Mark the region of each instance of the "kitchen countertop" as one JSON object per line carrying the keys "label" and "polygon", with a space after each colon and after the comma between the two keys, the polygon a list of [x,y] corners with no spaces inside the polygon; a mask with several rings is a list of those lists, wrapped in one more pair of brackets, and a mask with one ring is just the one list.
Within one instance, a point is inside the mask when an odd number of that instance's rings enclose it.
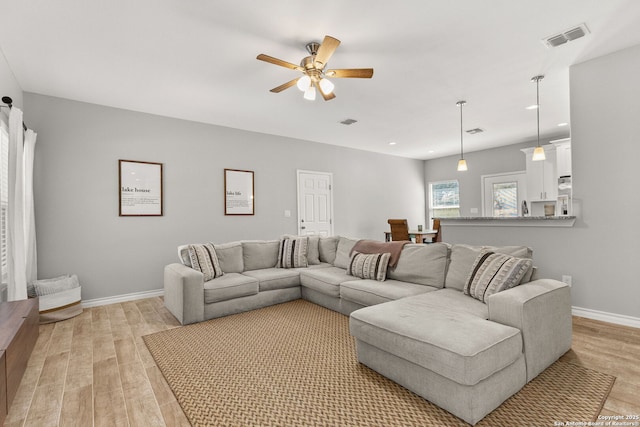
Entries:
{"label": "kitchen countertop", "polygon": [[529,216],[525,217],[458,217],[440,218],[441,225],[460,226],[532,226],[555,227],[572,227],[576,220],[576,216]]}

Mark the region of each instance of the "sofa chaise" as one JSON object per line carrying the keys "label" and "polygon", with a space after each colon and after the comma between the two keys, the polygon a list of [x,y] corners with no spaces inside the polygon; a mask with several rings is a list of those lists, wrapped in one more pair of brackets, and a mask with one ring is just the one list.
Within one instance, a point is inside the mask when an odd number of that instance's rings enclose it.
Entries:
{"label": "sofa chaise", "polygon": [[[359,361],[471,424],[475,424],[569,350],[572,335],[569,285],[550,279],[535,279],[531,249],[523,246],[485,247],[441,243],[404,245],[394,268],[388,268],[380,281],[365,274],[351,275],[356,254],[351,251],[359,240],[342,237],[308,236],[303,238],[289,237],[277,240],[236,242],[207,246],[214,256],[220,276],[206,281],[203,273],[194,268],[193,247],[187,245],[177,248],[181,262],[167,265],[164,272],[165,305],[183,325],[301,298],[350,316],[350,330],[355,339]],[[508,272],[516,282],[497,292],[491,287],[512,261],[519,267]],[[298,252],[283,251],[283,242],[299,242]],[[486,259],[504,263],[492,271]],[[478,285],[488,274],[490,285],[483,288]],[[289,264],[283,269],[284,257]]]}

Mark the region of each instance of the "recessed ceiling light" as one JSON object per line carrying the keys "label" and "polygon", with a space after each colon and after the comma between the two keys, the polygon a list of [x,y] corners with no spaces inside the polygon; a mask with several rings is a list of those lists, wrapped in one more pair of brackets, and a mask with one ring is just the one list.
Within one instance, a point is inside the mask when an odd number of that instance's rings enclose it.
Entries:
{"label": "recessed ceiling light", "polygon": [[556,126],[560,127],[563,127],[568,125],[568,123],[566,122],[562,122],[564,123],[560,123]]}
{"label": "recessed ceiling light", "polygon": [[392,146],[396,145],[398,143],[394,142],[389,142],[389,145]]}
{"label": "recessed ceiling light", "polygon": [[534,110],[538,108],[538,105],[536,104],[532,104],[534,105],[527,106],[526,109],[529,110]]}
{"label": "recessed ceiling light", "polygon": [[430,154],[435,153],[435,150],[429,150],[428,153]]}

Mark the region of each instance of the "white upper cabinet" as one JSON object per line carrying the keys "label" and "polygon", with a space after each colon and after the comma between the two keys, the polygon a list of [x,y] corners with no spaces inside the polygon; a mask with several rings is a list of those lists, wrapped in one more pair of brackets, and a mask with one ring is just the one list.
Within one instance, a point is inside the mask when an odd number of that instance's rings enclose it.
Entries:
{"label": "white upper cabinet", "polygon": [[527,192],[529,202],[546,201],[556,201],[557,195],[558,178],[557,169],[556,146],[547,143],[544,147],[546,160],[534,161],[532,159],[534,147],[526,148],[520,150],[525,154],[526,158]]}
{"label": "white upper cabinet", "polygon": [[520,150],[526,155],[527,194],[529,202],[550,201],[556,201],[558,194],[558,177],[572,176],[571,167],[571,142],[570,138],[552,141],[548,144],[543,145],[546,159],[542,161],[533,161],[532,158],[534,147],[525,148]]}
{"label": "white upper cabinet", "polygon": [[557,171],[558,177],[572,176],[571,156],[571,142],[570,138],[566,138],[550,142],[556,147]]}

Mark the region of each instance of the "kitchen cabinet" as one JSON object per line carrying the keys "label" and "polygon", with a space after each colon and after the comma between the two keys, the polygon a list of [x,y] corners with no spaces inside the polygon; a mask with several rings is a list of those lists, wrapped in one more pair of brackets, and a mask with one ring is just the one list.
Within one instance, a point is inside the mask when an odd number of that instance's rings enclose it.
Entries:
{"label": "kitchen cabinet", "polygon": [[533,161],[532,158],[534,147],[525,148],[520,150],[526,155],[527,198],[529,202],[551,201],[555,202],[557,197],[557,191],[558,181],[556,147],[555,145],[548,144],[543,146],[545,153],[546,160]]}
{"label": "kitchen cabinet", "polygon": [[558,177],[572,176],[571,152],[571,142],[570,138],[567,138],[550,142],[556,147],[556,153],[557,173]]}

